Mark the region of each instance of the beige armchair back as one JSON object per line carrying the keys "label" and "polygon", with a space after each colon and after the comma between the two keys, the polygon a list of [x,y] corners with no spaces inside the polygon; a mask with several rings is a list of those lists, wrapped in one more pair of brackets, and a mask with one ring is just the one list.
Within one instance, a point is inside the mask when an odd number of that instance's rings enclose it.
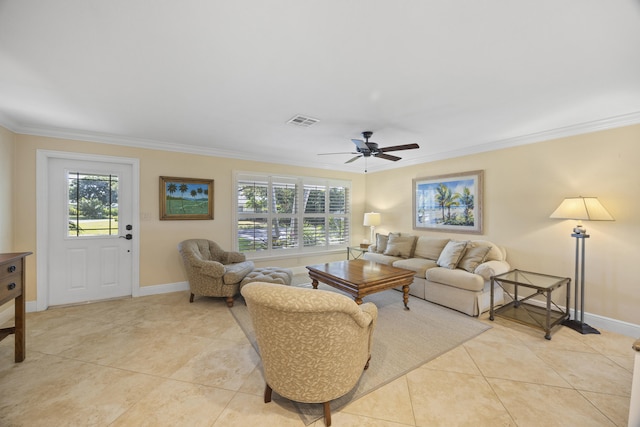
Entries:
{"label": "beige armchair back", "polygon": [[294,401],[308,403],[324,403],[325,424],[331,424],[329,401],[347,394],[357,383],[370,358],[373,333],[377,318],[377,307],[372,303],[358,305],[350,298],[335,292],[256,282],[244,286],[240,291],[245,299],[254,328],[263,366],[266,384],[265,393],[265,402],[270,402],[272,389],[280,395]]}
{"label": "beige armchair back", "polygon": [[190,239],[179,243],[178,250],[181,254],[187,275],[191,292],[190,299],[192,303],[195,295],[218,297],[226,297],[227,305],[231,307],[233,303],[233,297],[239,293],[239,285],[243,278],[255,268],[253,262],[247,261],[244,254],[237,252],[223,250],[217,243],[206,239]]}

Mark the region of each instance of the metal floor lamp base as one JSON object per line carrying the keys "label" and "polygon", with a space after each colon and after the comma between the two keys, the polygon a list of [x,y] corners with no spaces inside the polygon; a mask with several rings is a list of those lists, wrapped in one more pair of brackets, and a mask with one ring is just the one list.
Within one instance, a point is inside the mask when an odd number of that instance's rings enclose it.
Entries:
{"label": "metal floor lamp base", "polygon": [[[585,286],[584,282],[585,262],[585,239],[591,237],[583,231],[571,234],[572,237],[576,238],[575,280],[574,282],[575,294],[575,305],[574,316],[576,319],[568,319],[562,322],[562,325],[566,326],[582,334],[600,334],[599,331],[585,323],[584,322],[584,292]],[[580,308],[578,308],[578,302],[580,302]],[[578,282],[580,283],[580,287],[578,287]],[[578,292],[580,289],[580,295]],[[577,320],[578,316],[580,320]]]}
{"label": "metal floor lamp base", "polygon": [[570,328],[582,334],[601,334],[598,330],[592,327],[585,323],[579,322],[581,321],[568,319],[561,323],[561,324]]}

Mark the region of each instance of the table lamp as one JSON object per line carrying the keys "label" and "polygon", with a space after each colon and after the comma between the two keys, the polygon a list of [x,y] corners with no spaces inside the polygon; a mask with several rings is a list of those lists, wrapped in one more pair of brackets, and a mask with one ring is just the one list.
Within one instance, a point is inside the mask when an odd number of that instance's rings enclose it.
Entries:
{"label": "table lamp", "polygon": [[[560,205],[550,216],[550,218],[559,219],[571,219],[579,221],[571,235],[576,238],[575,280],[574,278],[575,297],[574,320],[566,319],[562,324],[583,334],[599,334],[600,332],[594,328],[584,323],[584,283],[585,261],[585,239],[591,237],[586,233],[586,229],[582,226],[581,221],[613,221],[614,219],[599,201],[596,197],[573,197],[565,198]],[[578,280],[580,284],[580,317],[578,321]]]}
{"label": "table lamp", "polygon": [[375,227],[381,224],[381,213],[369,212],[364,214],[364,219],[363,226],[370,226],[370,243],[373,244],[375,243]]}

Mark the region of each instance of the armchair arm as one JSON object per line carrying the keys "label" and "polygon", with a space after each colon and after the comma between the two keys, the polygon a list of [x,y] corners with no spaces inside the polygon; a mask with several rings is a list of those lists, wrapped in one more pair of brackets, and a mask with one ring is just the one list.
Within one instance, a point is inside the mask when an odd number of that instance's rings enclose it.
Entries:
{"label": "armchair arm", "polygon": [[372,303],[366,303],[358,306],[357,310],[352,313],[351,314],[354,320],[359,326],[363,328],[370,327],[371,324],[375,325],[377,318],[378,311],[376,306]]}
{"label": "armchair arm", "polygon": [[225,264],[235,263],[242,262],[246,261],[246,255],[242,253],[233,251],[225,251],[222,256],[222,263]]}
{"label": "armchair arm", "polygon": [[201,260],[193,266],[199,267],[202,274],[213,277],[218,278],[223,276],[225,272],[225,267],[222,263],[215,261],[209,261]]}
{"label": "armchair arm", "polygon": [[373,342],[373,332],[375,328],[377,321],[378,310],[376,305],[370,302],[363,304],[360,307],[364,315],[371,318],[371,323],[369,326],[368,352],[370,356]]}

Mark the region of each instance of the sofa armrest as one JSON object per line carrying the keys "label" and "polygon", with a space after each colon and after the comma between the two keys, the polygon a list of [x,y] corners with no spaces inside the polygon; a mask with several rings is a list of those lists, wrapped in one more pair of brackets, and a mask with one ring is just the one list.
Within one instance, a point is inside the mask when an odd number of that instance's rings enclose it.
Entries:
{"label": "sofa armrest", "polygon": [[370,245],[369,245],[367,249],[368,249],[368,252],[375,252],[373,253],[377,252],[377,246],[374,244]]}
{"label": "sofa armrest", "polygon": [[481,264],[475,269],[474,273],[482,276],[485,281],[490,280],[491,276],[505,273],[511,270],[510,264],[505,261],[491,260]]}

